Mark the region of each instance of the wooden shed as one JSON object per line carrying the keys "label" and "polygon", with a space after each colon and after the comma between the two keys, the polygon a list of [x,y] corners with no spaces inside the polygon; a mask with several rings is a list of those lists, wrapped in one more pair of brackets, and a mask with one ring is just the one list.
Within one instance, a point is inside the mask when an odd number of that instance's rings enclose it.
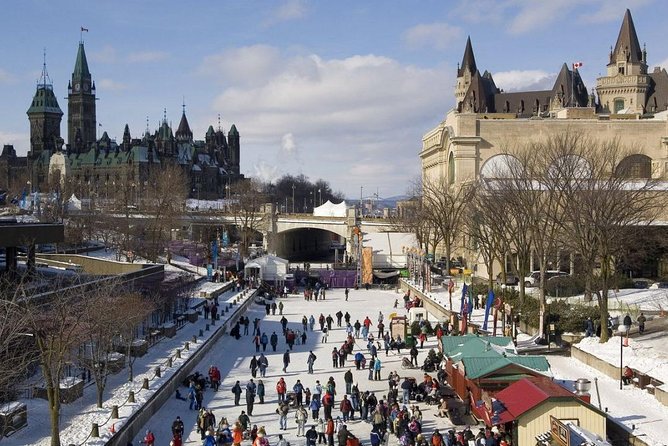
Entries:
{"label": "wooden shed", "polygon": [[497,393],[491,407],[486,408],[487,415],[486,424],[490,426],[497,425],[504,427],[506,432],[512,432],[513,445],[524,446],[532,446],[536,444],[536,438],[540,435],[551,430],[551,417],[565,423],[572,423],[605,439],[606,435],[606,418],[605,414],[573,393],[546,377],[532,377],[522,379],[512,384],[505,389]]}

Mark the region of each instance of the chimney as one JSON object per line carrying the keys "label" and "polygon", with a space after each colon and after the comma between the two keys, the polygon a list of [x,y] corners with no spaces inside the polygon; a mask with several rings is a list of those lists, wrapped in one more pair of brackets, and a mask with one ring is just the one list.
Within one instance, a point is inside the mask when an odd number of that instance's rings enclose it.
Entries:
{"label": "chimney", "polygon": [[575,387],[576,391],[575,394],[583,401],[591,405],[591,396],[589,392],[591,388],[591,381],[585,378],[580,378],[575,381]]}

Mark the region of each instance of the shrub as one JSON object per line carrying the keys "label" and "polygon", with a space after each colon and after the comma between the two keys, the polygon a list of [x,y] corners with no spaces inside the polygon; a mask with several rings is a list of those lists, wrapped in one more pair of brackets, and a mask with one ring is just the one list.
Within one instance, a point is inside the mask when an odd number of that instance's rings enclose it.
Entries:
{"label": "shrub", "polygon": [[548,296],[561,297],[568,297],[583,294],[585,290],[585,285],[583,280],[578,276],[573,276],[569,275],[567,276],[554,277],[546,281],[546,293]]}

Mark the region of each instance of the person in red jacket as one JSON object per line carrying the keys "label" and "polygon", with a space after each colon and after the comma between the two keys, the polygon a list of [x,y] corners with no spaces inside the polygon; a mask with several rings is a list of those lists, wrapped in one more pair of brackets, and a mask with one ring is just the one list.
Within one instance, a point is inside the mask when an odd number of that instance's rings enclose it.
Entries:
{"label": "person in red jacket", "polygon": [[277,383],[276,386],[276,391],[278,395],[278,399],[279,403],[283,402],[285,401],[286,391],[286,384],[283,377],[281,377]]}
{"label": "person in red jacket", "polygon": [[327,420],[326,428],[325,429],[325,433],[327,437],[327,446],[334,446],[334,433],[335,427],[333,419],[330,416]]}
{"label": "person in red jacket", "polygon": [[216,391],[218,390],[220,384],[221,376],[219,369],[213,365],[209,369],[208,373],[211,383],[211,388],[213,388],[215,392]]}
{"label": "person in red jacket", "polygon": [[352,405],[350,401],[349,399],[348,401],[347,395],[344,395],[339,408],[342,413],[343,417],[343,421],[346,422],[350,419],[351,419]]}
{"label": "person in red jacket", "polygon": [[142,441],[142,443],[148,446],[154,446],[155,444],[155,437],[151,430],[147,430],[144,438]]}

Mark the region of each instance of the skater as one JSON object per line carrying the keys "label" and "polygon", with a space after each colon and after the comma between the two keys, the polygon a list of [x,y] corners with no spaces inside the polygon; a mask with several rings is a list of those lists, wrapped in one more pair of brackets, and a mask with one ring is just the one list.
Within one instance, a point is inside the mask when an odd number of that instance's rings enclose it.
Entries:
{"label": "skater", "polygon": [[246,397],[247,411],[249,416],[252,416],[253,409],[256,393],[257,387],[252,378],[246,386]]}
{"label": "skater", "polygon": [[278,337],[274,330],[270,338],[270,343],[272,347],[272,351],[276,353],[276,349],[278,341]]}
{"label": "skater", "polygon": [[237,380],[235,384],[232,388],[231,390],[234,395],[234,402],[235,406],[239,406],[240,398],[240,396],[242,392],[242,390],[240,386],[240,382]]}
{"label": "skater", "polygon": [[311,351],[310,352],[307,360],[308,372],[309,374],[313,374],[314,373],[313,369],[315,361],[317,358],[315,354]]}
{"label": "skater", "polygon": [[282,370],[285,373],[290,362],[290,353],[287,349],[283,356],[283,362],[284,366]]}
{"label": "skater", "polygon": [[285,402],[286,391],[287,387],[283,377],[281,377],[277,383],[276,386],[276,390],[278,397],[278,399],[279,403],[284,402]]}

